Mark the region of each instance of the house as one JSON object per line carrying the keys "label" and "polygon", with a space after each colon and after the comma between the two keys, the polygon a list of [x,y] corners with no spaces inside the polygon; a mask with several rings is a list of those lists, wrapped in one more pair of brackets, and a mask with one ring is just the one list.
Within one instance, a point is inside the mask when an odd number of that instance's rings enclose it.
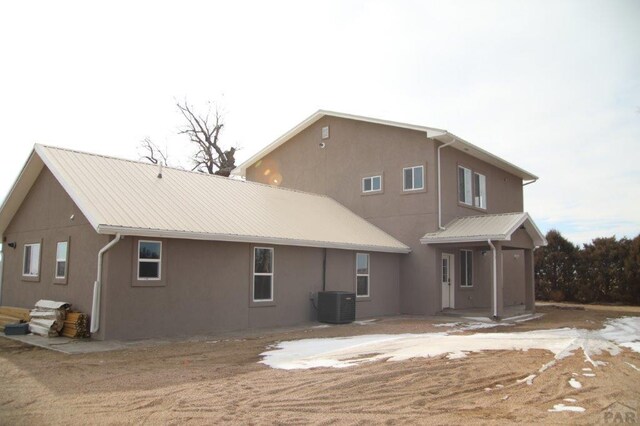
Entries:
{"label": "house", "polygon": [[[530,216],[523,211],[523,187],[538,180],[536,176],[476,146],[445,130],[321,110],[308,118],[238,167],[235,172],[251,181],[327,195],[410,247],[411,252],[400,257],[400,313],[426,315],[453,309],[474,309],[488,316],[503,317],[505,307],[515,306],[534,311],[534,276],[533,249],[547,243]],[[376,296],[372,293],[358,294],[364,299]]]}
{"label": "house", "polygon": [[161,336],[211,333],[216,331],[288,325],[315,319],[311,296],[323,289],[352,290],[358,273],[359,286],[372,294],[369,303],[358,308],[358,317],[394,314],[399,312],[399,261],[410,248],[326,196],[226,178],[51,147],[36,145],[21,173],[0,210],[0,226],[4,258],[2,275],[1,304],[31,308],[41,298],[68,301],[76,309],[90,314],[94,339],[133,339]]}

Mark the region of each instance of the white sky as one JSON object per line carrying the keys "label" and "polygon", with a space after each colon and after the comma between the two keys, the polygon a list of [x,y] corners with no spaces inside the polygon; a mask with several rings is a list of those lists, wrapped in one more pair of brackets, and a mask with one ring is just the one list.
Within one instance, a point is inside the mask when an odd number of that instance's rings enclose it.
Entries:
{"label": "white sky", "polygon": [[319,108],[444,128],[542,177],[538,182],[525,188],[525,207],[545,232],[555,226],[576,244],[601,236],[636,236],[640,228],[640,1],[597,1],[461,1],[421,2],[397,1],[127,2],[4,2],[0,8],[0,200],[5,198],[35,142],[137,159],[139,141],[146,136],[169,148],[171,159],[185,165],[189,150],[175,131],[181,122],[173,100],[186,98],[199,109],[216,100],[226,112],[225,143],[240,146],[238,164]]}

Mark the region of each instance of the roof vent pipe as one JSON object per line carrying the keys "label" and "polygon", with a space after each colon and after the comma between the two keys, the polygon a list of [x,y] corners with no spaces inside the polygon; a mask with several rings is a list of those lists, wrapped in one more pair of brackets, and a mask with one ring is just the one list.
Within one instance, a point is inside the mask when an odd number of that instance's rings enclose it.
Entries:
{"label": "roof vent pipe", "polygon": [[162,178],[162,174],[163,168],[162,162],[158,162],[159,167],[159,171],[157,177],[157,178],[161,179]]}
{"label": "roof vent pipe", "polygon": [[92,305],[92,309],[90,319],[90,332],[94,333],[98,331],[100,326],[100,311],[101,289],[101,282],[103,258],[104,253],[106,252],[123,238],[118,232],[114,239],[105,245],[98,253],[97,272],[97,278],[94,284]]}
{"label": "roof vent pipe", "polygon": [[437,158],[438,180],[438,226],[440,230],[446,229],[442,225],[442,207],[441,184],[441,152],[440,154],[441,149],[450,145],[454,143],[456,140],[453,136],[451,141],[442,145],[438,147],[437,152]]}

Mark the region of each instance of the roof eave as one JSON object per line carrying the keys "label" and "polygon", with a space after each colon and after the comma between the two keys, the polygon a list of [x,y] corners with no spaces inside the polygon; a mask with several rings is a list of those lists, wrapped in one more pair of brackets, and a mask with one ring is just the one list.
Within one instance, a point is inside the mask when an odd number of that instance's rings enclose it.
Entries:
{"label": "roof eave", "polygon": [[225,234],[204,233],[184,231],[128,227],[102,224],[98,226],[98,233],[102,234],[113,235],[117,233],[124,236],[148,237],[199,240],[252,243],[282,245],[323,248],[370,251],[375,252],[397,253],[406,254],[412,250],[407,246],[398,247],[396,246],[379,246],[332,242],[294,239],[270,237],[245,235]]}
{"label": "roof eave", "polygon": [[505,235],[487,235],[485,236],[463,237],[425,237],[421,238],[420,241],[423,244],[437,244],[450,243],[448,244],[457,243],[482,242],[486,242],[487,240],[496,241],[508,241],[511,239]]}

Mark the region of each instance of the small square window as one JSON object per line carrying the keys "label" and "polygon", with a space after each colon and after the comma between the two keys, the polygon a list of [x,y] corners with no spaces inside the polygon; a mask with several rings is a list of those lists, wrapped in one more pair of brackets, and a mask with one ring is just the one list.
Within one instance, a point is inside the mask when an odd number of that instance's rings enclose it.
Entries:
{"label": "small square window", "polygon": [[329,127],[327,126],[323,127],[322,126],[321,136],[323,140],[329,138]]}
{"label": "small square window", "polygon": [[362,192],[367,193],[372,192],[376,192],[381,191],[382,187],[382,176],[373,176],[371,177],[367,177],[363,178],[362,185]]}

